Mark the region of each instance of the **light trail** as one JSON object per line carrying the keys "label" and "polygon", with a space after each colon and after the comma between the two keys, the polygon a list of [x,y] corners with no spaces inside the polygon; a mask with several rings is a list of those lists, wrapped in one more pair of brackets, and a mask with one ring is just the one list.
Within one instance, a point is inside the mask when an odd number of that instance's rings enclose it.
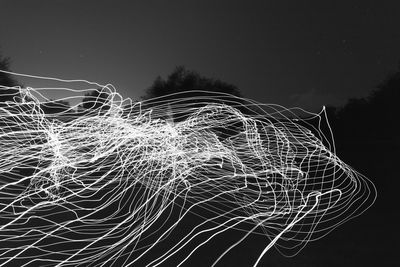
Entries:
{"label": "light trail", "polygon": [[[244,233],[232,244],[227,244],[226,248],[214,261],[215,266],[253,233],[267,237],[265,247],[253,264],[257,265],[268,250],[274,246],[284,254],[295,255],[310,241],[321,238],[342,223],[360,214],[373,204],[377,190],[369,180],[336,157],[332,134],[324,110],[319,114],[312,114],[300,109],[286,109],[277,105],[257,103],[251,100],[219,93],[192,91],[134,103],[128,98],[124,99],[111,85],[98,86],[104,97],[96,99],[95,109],[81,111],[75,106],[56,112],[45,112],[46,88],[0,87],[11,93],[16,101],[1,103],[0,112],[0,266],[157,266],[165,264],[174,257],[178,266],[187,262],[213,239],[227,231]],[[83,99],[74,88],[63,87],[53,89],[75,93],[77,99]],[[197,214],[197,222],[190,226],[190,220],[184,221],[193,214]],[[65,80],[43,77],[65,83],[83,80]],[[308,119],[298,117],[299,112],[307,115]],[[87,82],[90,87],[99,84]]]}

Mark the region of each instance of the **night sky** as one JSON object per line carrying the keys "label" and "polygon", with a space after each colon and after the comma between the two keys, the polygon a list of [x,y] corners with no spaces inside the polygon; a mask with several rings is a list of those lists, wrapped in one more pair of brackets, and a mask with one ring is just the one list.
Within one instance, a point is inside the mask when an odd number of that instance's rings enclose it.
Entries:
{"label": "night sky", "polygon": [[[48,0],[34,1],[2,0],[0,4],[0,52],[12,60],[11,69],[15,72],[68,79],[84,79],[105,84],[112,83],[122,95],[138,99],[159,75],[166,77],[179,64],[206,76],[220,79],[238,86],[244,96],[265,103],[275,103],[289,107],[298,106],[314,111],[325,105],[343,105],[349,97],[364,97],[391,72],[395,70],[400,59],[400,1],[257,1],[92,1],[68,1]],[[19,78],[26,86],[38,87],[47,86],[45,81]]]}
{"label": "night sky", "polygon": [[[11,71],[33,75],[69,79],[82,79],[103,84],[112,83],[123,96],[138,100],[159,75],[165,78],[178,66],[182,65],[207,77],[218,79],[237,86],[245,97],[264,103],[279,104],[286,107],[299,107],[314,112],[320,111],[323,106],[342,106],[351,98],[365,97],[392,73],[400,70],[400,0],[386,1],[355,0],[333,1],[320,0],[306,1],[263,0],[258,1],[216,0],[110,1],[94,0],[0,0],[0,55],[11,58]],[[320,240],[310,243],[295,257],[286,259],[271,249],[264,258],[263,266],[297,267],[302,266],[395,266],[398,261],[398,193],[399,183],[397,166],[400,149],[395,113],[398,102],[398,89],[400,82],[397,76],[374,103],[355,103],[341,116],[332,116],[335,150],[338,157],[374,182],[378,191],[377,203],[361,216],[342,225]],[[226,266],[247,266],[240,263],[258,257],[268,240],[263,236],[254,236],[244,241]],[[53,83],[43,79],[16,77],[25,87],[52,87]],[[192,262],[202,262],[208,255],[210,260],[222,247],[215,241],[211,249],[204,247],[205,254],[201,254]],[[226,242],[237,242],[226,234]],[[62,98],[64,95],[51,95],[50,98]],[[361,199],[353,199],[357,205],[361,205]]]}

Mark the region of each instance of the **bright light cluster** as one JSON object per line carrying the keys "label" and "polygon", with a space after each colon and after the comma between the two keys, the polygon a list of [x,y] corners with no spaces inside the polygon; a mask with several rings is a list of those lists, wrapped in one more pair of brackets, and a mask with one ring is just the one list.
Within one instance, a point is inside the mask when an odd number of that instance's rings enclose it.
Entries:
{"label": "bright light cluster", "polygon": [[[13,92],[14,101],[3,102],[0,109],[0,266],[122,266],[174,266],[189,262],[195,254],[202,253],[212,241],[228,231],[239,236],[234,242],[226,245],[213,260],[215,266],[252,235],[265,235],[265,245],[251,264],[257,265],[268,250],[274,246],[284,254],[295,255],[308,241],[320,238],[345,221],[360,214],[373,203],[376,193],[374,186],[368,179],[344,163],[335,155],[333,140],[325,112],[312,114],[300,109],[285,109],[279,106],[261,104],[250,100],[219,93],[193,91],[137,102],[122,98],[111,85],[96,87],[101,93],[92,109],[81,109],[77,105],[54,112],[45,112],[45,103],[52,103],[45,95],[50,88],[0,88]],[[78,90],[63,88],[52,88],[74,95],[57,100],[83,100]]]}

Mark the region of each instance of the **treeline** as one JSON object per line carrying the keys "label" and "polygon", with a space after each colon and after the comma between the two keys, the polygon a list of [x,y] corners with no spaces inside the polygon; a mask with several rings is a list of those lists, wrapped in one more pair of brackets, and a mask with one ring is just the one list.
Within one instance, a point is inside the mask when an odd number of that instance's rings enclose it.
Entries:
{"label": "treeline", "polygon": [[386,145],[400,147],[400,141],[399,134],[397,133],[398,125],[398,120],[397,115],[399,114],[397,106],[400,98],[400,67],[397,71],[391,74],[370,93],[367,97],[363,98],[351,99],[342,108],[328,107],[328,115],[336,137],[343,144],[348,145],[349,143],[353,144],[357,143],[362,144],[373,144],[385,146]]}
{"label": "treeline", "polygon": [[[397,126],[397,106],[400,95],[400,69],[390,75],[370,93],[368,97],[355,99],[351,99],[342,107],[327,107],[328,116],[336,138],[342,141],[340,143],[372,142],[391,143],[389,144],[399,145],[399,136],[396,132]],[[238,101],[242,95],[237,87],[231,84],[216,79],[205,77],[194,71],[188,70],[182,66],[177,66],[166,79],[157,77],[151,86],[147,89],[145,94],[142,99],[149,102],[154,98],[163,97],[164,101],[173,100],[173,95],[168,98],[164,96],[179,93],[187,91],[197,92],[192,94],[198,97],[199,91],[210,91],[224,93],[232,95],[236,97],[233,101]],[[106,104],[109,99],[108,92],[94,90],[86,94],[79,106],[77,112],[83,112],[90,110],[101,108],[106,110],[110,107]],[[6,73],[0,72],[0,85],[7,88],[1,88],[0,95],[0,104],[4,104],[7,101],[19,101],[17,96],[18,90],[11,87],[23,86]],[[47,103],[42,103],[42,110],[46,113],[58,113],[70,109],[70,104],[62,100],[53,100]],[[9,70],[10,60],[0,55],[0,69],[5,70]],[[231,100],[227,98],[223,101],[229,102]]]}

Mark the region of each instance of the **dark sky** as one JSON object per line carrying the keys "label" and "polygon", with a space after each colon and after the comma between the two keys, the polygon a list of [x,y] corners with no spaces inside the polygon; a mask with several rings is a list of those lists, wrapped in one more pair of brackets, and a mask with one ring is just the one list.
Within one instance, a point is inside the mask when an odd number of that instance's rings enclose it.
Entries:
{"label": "dark sky", "polygon": [[[290,107],[294,105],[317,111],[322,105],[341,105],[350,97],[364,97],[391,71],[396,69],[400,54],[400,1],[319,1],[166,1],[74,1],[44,0],[38,1],[0,0],[0,48],[4,56],[9,56],[12,61],[12,70],[16,72],[69,79],[85,79],[102,83],[113,83],[122,95],[138,99],[158,75],[165,77],[178,65],[183,65],[203,75],[220,79],[238,86],[246,97],[265,103],[275,103]],[[47,86],[44,81],[20,79],[28,86]]]}

